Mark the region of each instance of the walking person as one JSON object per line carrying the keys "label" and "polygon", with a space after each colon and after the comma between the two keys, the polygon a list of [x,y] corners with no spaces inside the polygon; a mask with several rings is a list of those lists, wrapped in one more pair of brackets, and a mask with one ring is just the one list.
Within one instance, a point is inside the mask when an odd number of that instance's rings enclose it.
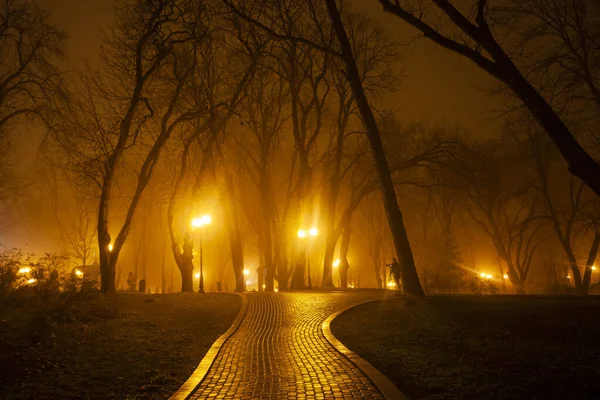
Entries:
{"label": "walking person", "polygon": [[390,275],[395,283],[395,286],[396,290],[400,290],[400,276],[401,274],[400,265],[396,258],[394,256],[392,263],[387,265],[391,266],[390,267]]}

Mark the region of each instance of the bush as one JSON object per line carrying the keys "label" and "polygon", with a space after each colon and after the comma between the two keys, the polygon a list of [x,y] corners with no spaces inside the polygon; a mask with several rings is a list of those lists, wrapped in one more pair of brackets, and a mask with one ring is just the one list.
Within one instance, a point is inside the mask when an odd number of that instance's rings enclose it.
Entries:
{"label": "bush", "polygon": [[0,327],[0,341],[9,346],[27,346],[39,342],[43,336],[49,333],[53,324],[57,321],[71,319],[70,310],[75,301],[95,292],[88,285],[82,286],[82,279],[70,271],[64,262],[69,258],[62,254],[49,254],[36,258],[34,254],[25,255],[20,250],[12,249],[0,253],[0,319],[2,323]]}

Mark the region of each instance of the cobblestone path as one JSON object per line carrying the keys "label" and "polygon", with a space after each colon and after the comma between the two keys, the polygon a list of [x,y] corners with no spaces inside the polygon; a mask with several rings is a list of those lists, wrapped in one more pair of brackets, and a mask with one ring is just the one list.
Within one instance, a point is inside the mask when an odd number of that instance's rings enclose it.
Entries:
{"label": "cobblestone path", "polygon": [[189,398],[197,399],[383,399],[383,395],[365,375],[327,342],[321,331],[321,324],[327,317],[345,307],[365,300],[381,298],[382,294],[365,292],[361,293],[301,293],[249,294],[247,313],[237,332],[225,343],[205,378]]}

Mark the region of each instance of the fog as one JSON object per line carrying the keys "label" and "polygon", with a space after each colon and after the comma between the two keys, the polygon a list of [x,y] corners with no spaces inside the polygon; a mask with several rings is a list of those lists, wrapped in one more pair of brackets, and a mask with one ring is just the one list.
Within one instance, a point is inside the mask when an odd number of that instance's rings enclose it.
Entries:
{"label": "fog", "polygon": [[[132,273],[136,288],[142,279],[150,292],[278,290],[317,288],[399,288],[390,276],[392,259],[399,259],[402,289],[412,292],[411,269],[425,293],[549,293],[598,290],[594,264],[600,240],[594,171],[599,141],[594,129],[599,106],[594,83],[596,65],[552,63],[558,53],[570,61],[582,50],[597,58],[595,41],[586,48],[569,49],[563,38],[505,36],[508,16],[522,15],[519,7],[487,10],[498,21],[494,29],[534,94],[510,85],[511,79],[478,68],[472,61],[423,40],[404,45],[415,33],[395,15],[384,14],[379,4],[338,2],[359,80],[353,81],[349,61],[325,5],[312,1],[313,9],[291,2],[267,3],[259,11],[246,1],[119,1],[111,11],[96,4],[95,30],[75,19],[85,11],[68,9],[70,3],[8,1],[2,16],[21,39],[3,35],[0,110],[2,150],[2,245],[39,256],[48,253],[65,254],[65,270],[82,270],[104,291],[129,290],[128,275]],[[587,38],[597,27],[591,23],[587,31],[572,33]],[[544,24],[514,17],[513,24]],[[295,16],[287,22],[278,18],[285,10]],[[562,132],[552,132],[553,121],[561,121]],[[564,131],[574,140],[555,140]],[[546,52],[532,51],[541,43]],[[369,104],[360,103],[360,90]],[[573,159],[590,160],[579,166]],[[209,216],[201,225],[193,220]],[[597,10],[589,5],[590,19]],[[447,22],[443,29],[458,29]]]}

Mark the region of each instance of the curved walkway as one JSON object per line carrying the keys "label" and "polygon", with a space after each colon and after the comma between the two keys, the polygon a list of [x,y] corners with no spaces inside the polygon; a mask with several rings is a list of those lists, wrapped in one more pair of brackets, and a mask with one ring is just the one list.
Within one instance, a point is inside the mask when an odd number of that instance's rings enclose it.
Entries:
{"label": "curved walkway", "polygon": [[237,331],[226,341],[205,377],[188,398],[195,399],[332,399],[384,399],[383,395],[367,376],[326,340],[321,329],[322,324],[332,313],[367,300],[382,298],[382,292],[334,293],[307,293],[249,294],[247,312]]}

